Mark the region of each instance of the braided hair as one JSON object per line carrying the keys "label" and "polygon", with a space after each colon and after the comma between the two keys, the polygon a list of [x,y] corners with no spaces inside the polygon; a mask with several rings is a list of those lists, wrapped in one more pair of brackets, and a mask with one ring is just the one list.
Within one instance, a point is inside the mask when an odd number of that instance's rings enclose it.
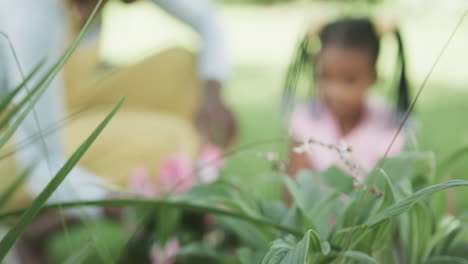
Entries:
{"label": "braided hair", "polygon": [[[369,53],[370,55],[372,66],[376,66],[377,61],[380,50],[380,37],[375,28],[371,20],[362,18],[344,18],[324,26],[317,36],[308,34],[302,39],[288,68],[285,82],[283,98],[287,108],[291,109],[293,100],[300,82],[305,76],[310,79],[314,77],[310,73],[314,64],[313,62],[318,50],[330,45],[339,45],[348,48],[358,49]],[[398,69],[396,73],[397,78],[396,101],[397,111],[404,114],[408,109],[410,105],[410,99],[409,88],[406,71],[406,64],[402,37],[400,31],[395,29],[394,33],[398,49]]]}

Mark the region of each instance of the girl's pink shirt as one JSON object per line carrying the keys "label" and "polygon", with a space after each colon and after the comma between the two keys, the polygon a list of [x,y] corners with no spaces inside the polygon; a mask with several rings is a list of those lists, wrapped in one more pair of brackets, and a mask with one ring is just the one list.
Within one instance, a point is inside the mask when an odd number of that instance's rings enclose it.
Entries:
{"label": "girl's pink shirt", "polygon": [[[371,97],[366,100],[364,115],[357,125],[346,135],[342,135],[337,121],[331,112],[327,108],[325,102],[318,102],[299,105],[292,114],[290,122],[290,133],[293,139],[300,142],[309,139],[313,139],[326,143],[339,145],[341,141],[345,141],[352,151],[349,160],[366,171],[370,171],[384,155],[398,129],[398,125],[395,122],[395,112],[386,102],[379,98],[375,97]],[[311,145],[311,155],[308,155],[311,166],[316,170],[323,170],[333,165],[336,165],[349,173],[351,171],[340,158],[337,152],[323,147],[316,144]],[[404,140],[404,131],[401,131],[391,148],[388,156],[395,156],[403,150]]]}

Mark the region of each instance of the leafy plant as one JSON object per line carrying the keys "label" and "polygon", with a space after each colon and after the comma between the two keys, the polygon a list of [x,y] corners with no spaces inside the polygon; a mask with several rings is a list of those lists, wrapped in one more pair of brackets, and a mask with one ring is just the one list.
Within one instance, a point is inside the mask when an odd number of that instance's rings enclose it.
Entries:
{"label": "leafy plant", "polygon": [[[467,231],[461,221],[454,217],[435,218],[430,205],[434,194],[449,188],[468,186],[467,181],[451,181],[422,188],[418,179],[419,190],[414,190],[412,180],[428,174],[428,183],[435,168],[431,164],[433,160],[429,154],[408,153],[403,157],[390,158],[387,169],[392,172],[391,166],[412,167],[411,173],[407,173],[405,178],[393,177],[383,172],[368,175],[377,179],[375,186],[366,185],[350,188],[349,183],[354,179],[335,167],[315,175],[305,171],[298,176],[297,181],[286,180],[289,190],[293,192],[294,202],[289,209],[278,200],[261,200],[251,195],[243,197],[243,190],[226,180],[221,180],[215,183],[196,186],[186,193],[156,200],[148,199],[125,199],[69,203],[59,205],[64,207],[91,205],[111,206],[131,206],[135,208],[147,208],[153,211],[161,212],[170,208],[192,212],[206,213],[218,216],[221,230],[235,234],[238,242],[232,245],[244,263],[248,263],[262,256],[262,263],[411,263],[434,263],[434,261],[458,261],[464,257],[454,253],[455,249],[465,245],[468,241],[461,236]],[[218,247],[218,252],[196,245],[200,242],[193,241],[183,247],[193,249],[184,251],[185,256],[197,254],[224,259],[227,263],[234,258]],[[328,177],[329,180],[319,184],[315,181],[317,177]],[[19,212],[0,215],[0,220]],[[50,205],[45,208],[57,207],[58,205]],[[348,199],[342,197],[346,192]],[[421,166],[409,166],[416,163]],[[459,238],[455,243],[453,237]]]}

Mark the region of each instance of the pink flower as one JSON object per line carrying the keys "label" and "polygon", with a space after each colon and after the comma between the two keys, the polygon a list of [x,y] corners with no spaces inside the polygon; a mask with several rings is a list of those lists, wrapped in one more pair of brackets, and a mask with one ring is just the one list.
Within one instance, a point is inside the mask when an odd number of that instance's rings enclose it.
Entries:
{"label": "pink flower", "polygon": [[129,184],[131,190],[146,197],[156,197],[164,193],[182,193],[187,191],[200,181],[202,183],[212,183],[218,179],[220,170],[225,164],[222,150],[218,147],[214,145],[207,145],[201,152],[197,162],[198,168],[198,175],[194,175],[195,169],[192,159],[186,155],[180,154],[174,154],[161,162],[159,172],[159,185],[155,186],[150,180],[150,176],[148,171],[145,167],[135,168],[131,175]]}
{"label": "pink flower", "polygon": [[205,165],[209,164],[214,166],[218,168],[221,168],[225,166],[225,161],[223,156],[223,152],[218,146],[210,144],[207,144],[203,149],[200,154],[198,162],[203,165]]}
{"label": "pink flower", "polygon": [[159,173],[159,178],[162,190],[166,192],[170,192],[181,193],[185,192],[189,189],[196,184],[196,179],[193,174],[194,170],[192,160],[188,156],[184,155],[173,155],[167,159],[162,162]]}
{"label": "pink flower", "polygon": [[129,185],[131,190],[136,193],[145,197],[153,197],[157,195],[156,189],[152,182],[150,180],[150,176],[148,170],[144,167],[138,167],[133,170],[131,174],[130,179]]}
{"label": "pink flower", "polygon": [[198,175],[202,183],[211,183],[215,181],[219,178],[219,173],[221,169],[225,166],[225,161],[223,155],[223,151],[218,147],[214,145],[207,145],[201,152],[198,161]]}
{"label": "pink flower", "polygon": [[154,264],[171,264],[175,263],[175,261],[174,257],[178,252],[181,248],[179,240],[176,238],[171,238],[166,244],[166,246],[162,249],[157,245],[155,246],[151,252],[151,256],[152,262]]}

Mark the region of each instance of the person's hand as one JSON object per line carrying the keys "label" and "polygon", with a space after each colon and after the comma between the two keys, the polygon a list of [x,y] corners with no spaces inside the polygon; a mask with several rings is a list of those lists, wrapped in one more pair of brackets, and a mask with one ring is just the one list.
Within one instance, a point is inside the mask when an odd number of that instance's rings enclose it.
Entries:
{"label": "person's hand", "polygon": [[[99,2],[99,0],[74,0],[70,1],[70,7],[72,11],[72,16],[73,16],[76,23],[75,27],[79,27],[78,28],[74,30],[81,30],[81,29],[86,23]],[[103,3],[100,7],[101,10],[102,8],[107,1],[108,0],[103,0]]]}
{"label": "person's hand", "polygon": [[[78,21],[78,25],[80,28],[84,26],[87,20],[88,20],[99,1],[100,0],[72,0],[71,3],[70,1],[72,10],[74,10],[74,14],[77,18],[79,22]],[[137,1],[138,0],[121,0],[122,2],[127,3],[133,3]],[[104,4],[109,0],[103,0],[103,5],[102,3],[101,8],[105,5]]]}
{"label": "person's hand", "polygon": [[205,140],[220,146],[226,147],[232,144],[236,135],[236,124],[233,116],[230,110],[228,110],[221,97],[221,84],[217,81],[210,80],[206,82],[205,92],[202,97],[202,100],[197,120],[197,125]]}

